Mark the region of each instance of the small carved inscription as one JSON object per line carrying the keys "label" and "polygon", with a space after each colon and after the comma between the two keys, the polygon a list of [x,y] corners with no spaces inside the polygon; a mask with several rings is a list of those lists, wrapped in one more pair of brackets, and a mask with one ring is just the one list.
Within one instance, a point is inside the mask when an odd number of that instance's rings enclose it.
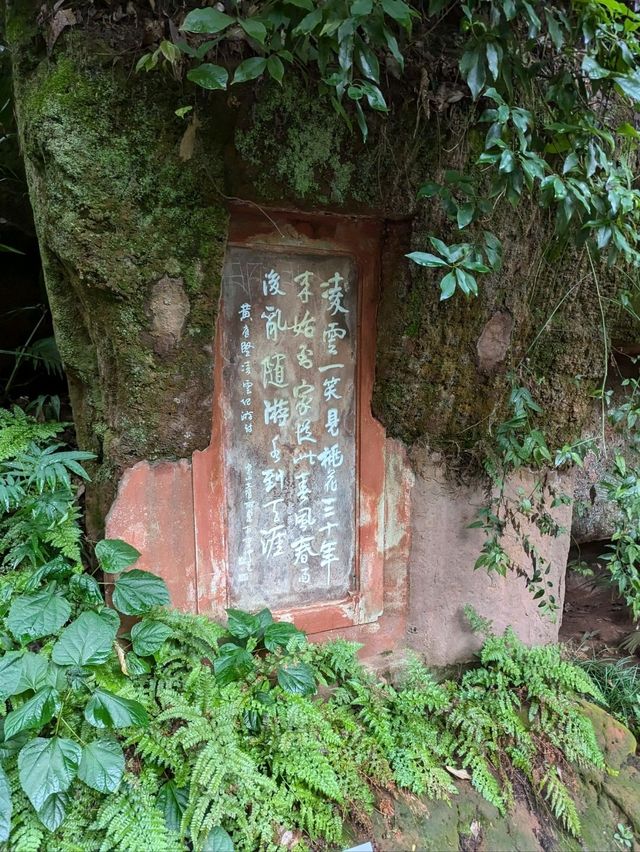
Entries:
{"label": "small carved inscription", "polygon": [[277,609],[343,599],[353,586],[355,547],[356,458],[355,434],[356,422],[355,365],[356,361],[357,289],[352,259],[338,255],[290,254],[240,247],[228,248],[223,281],[223,336],[225,424],[225,470],[227,475],[229,582],[231,604],[249,609],[267,606]]}

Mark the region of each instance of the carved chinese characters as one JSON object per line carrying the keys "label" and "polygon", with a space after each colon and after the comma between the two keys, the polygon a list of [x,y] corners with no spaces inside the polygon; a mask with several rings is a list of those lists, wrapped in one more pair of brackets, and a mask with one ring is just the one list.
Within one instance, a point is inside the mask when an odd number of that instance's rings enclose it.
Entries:
{"label": "carved chinese characters", "polygon": [[356,372],[357,289],[352,260],[341,255],[293,254],[230,246],[227,255],[223,284],[223,337],[225,424],[225,464],[228,528],[229,597],[232,605],[252,609],[264,606],[280,609],[343,599],[353,587],[355,548],[356,476]]}

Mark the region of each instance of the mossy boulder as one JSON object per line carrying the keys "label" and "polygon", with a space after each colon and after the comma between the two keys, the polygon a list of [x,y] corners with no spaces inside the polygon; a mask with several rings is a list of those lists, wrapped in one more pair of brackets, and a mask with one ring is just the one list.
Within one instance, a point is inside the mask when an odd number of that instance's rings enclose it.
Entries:
{"label": "mossy boulder", "polygon": [[583,834],[578,840],[567,836],[554,821],[550,811],[522,784],[515,784],[515,801],[508,814],[503,816],[474,790],[469,781],[457,781],[458,794],[449,801],[429,801],[410,796],[383,796],[369,831],[351,830],[347,842],[355,843],[372,840],[381,852],[446,852],[450,850],[473,852],[547,852],[553,850],[568,852],[601,852],[618,848],[613,838],[619,822],[627,825],[640,839],[640,762],[635,758],[636,741],[629,730],[600,707],[585,702],[584,710],[592,722],[608,768],[608,773],[578,773],[568,782],[578,808]]}

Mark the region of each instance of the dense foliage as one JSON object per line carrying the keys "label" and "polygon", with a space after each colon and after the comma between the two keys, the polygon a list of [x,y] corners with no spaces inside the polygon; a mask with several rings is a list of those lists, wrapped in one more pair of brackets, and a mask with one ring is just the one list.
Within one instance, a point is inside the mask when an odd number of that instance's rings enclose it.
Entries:
{"label": "dense foliage", "polygon": [[[268,610],[252,615],[230,609],[226,626],[171,610],[163,580],[133,567],[139,552],[122,541],[98,542],[94,554],[111,587],[107,604],[99,581],[82,567],[73,475],[84,476],[80,454],[50,444],[59,427],[38,424],[17,410],[2,415],[0,478],[3,532],[0,583],[2,730],[0,746],[0,836],[10,850],[105,850],[236,849],[308,848],[316,839],[339,845],[345,820],[365,827],[378,789],[404,789],[418,795],[443,798],[456,793],[451,772],[467,771],[474,786],[503,813],[509,807],[515,778],[527,779],[536,795],[547,798],[564,828],[577,835],[580,831],[578,816],[563,778],[570,765],[604,767],[592,730],[576,699],[580,694],[602,700],[601,693],[585,673],[564,661],[556,647],[527,649],[509,630],[502,638],[488,634],[477,664],[457,682],[437,683],[420,662],[412,661],[398,685],[379,681],[358,662],[356,645],[344,642],[312,646],[292,624],[274,622]],[[44,531],[36,497],[48,507],[49,527]]]}
{"label": "dense foliage", "polygon": [[[281,83],[287,66],[314,68],[321,89],[349,124],[353,113],[365,140],[369,129],[363,105],[382,113],[389,111],[383,90],[405,71],[405,56],[427,37],[453,40],[461,74],[478,109],[471,112],[470,125],[485,133],[483,148],[468,174],[451,169],[425,182],[418,198],[437,199],[458,230],[471,234],[466,240],[449,245],[432,235],[431,250],[411,253],[412,261],[441,271],[441,298],[449,298],[458,290],[467,295],[477,294],[476,275],[488,274],[499,267],[501,246],[490,225],[500,202],[517,206],[525,193],[553,212],[558,244],[571,240],[586,251],[595,277],[594,257],[638,265],[639,197],[634,181],[635,148],[639,134],[633,125],[633,106],[640,101],[639,15],[619,0],[584,0],[552,4],[530,0],[431,0],[427,3],[406,3],[401,0],[327,0],[319,5],[309,0],[282,0],[266,3],[231,2],[235,15],[209,6],[188,11],[178,32],[139,60],[138,69],[152,70],[164,59],[180,74],[183,62],[188,62],[187,79],[206,89],[221,89],[268,75]],[[241,40],[248,54],[230,75],[224,45]]]}

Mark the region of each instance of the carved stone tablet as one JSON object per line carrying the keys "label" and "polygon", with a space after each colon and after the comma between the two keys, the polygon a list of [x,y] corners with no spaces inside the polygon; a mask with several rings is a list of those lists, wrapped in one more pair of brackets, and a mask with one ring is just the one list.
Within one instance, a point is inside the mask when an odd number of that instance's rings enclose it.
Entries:
{"label": "carved stone tablet", "polygon": [[357,284],[353,260],[347,256],[305,253],[299,254],[230,246],[227,252],[223,283],[223,334],[222,339],[225,416],[224,441],[228,528],[229,601],[231,605],[253,610],[263,606],[284,609],[346,598],[354,583],[356,539],[356,349],[358,313]]}

